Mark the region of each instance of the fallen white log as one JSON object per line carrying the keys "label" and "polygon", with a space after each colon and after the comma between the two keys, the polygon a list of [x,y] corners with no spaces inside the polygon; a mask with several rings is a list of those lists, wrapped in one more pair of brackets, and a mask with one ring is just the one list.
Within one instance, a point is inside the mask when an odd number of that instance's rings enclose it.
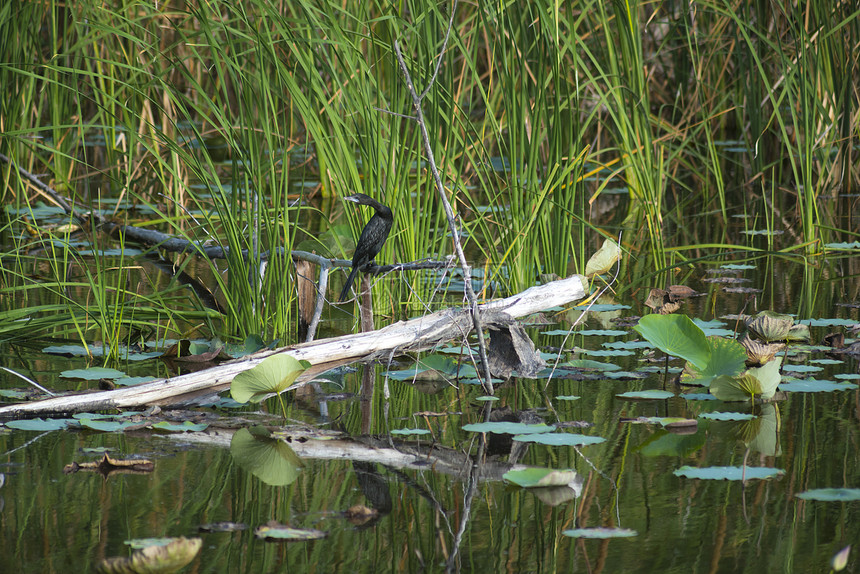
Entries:
{"label": "fallen white log", "polygon": [[[0,418],[32,417],[37,415],[107,410],[155,405],[164,406],[202,394],[223,391],[236,375],[257,365],[265,358],[281,352],[315,365],[298,380],[309,380],[323,371],[358,359],[373,359],[432,348],[451,339],[464,339],[473,327],[468,308],[453,308],[389,325],[378,330],[264,351],[204,370],[121,389],[60,396],[42,400],[0,407]],[[564,305],[585,298],[585,278],[575,275],[568,278],[530,288],[516,295],[480,305],[481,320],[485,328],[509,323],[513,319],[556,306]]]}

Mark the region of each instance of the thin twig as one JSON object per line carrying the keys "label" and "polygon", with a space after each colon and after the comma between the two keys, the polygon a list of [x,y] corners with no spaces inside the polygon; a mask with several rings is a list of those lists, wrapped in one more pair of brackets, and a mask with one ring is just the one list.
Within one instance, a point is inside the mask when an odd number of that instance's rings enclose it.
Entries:
{"label": "thin twig", "polygon": [[[477,298],[471,285],[471,269],[463,251],[453,211],[449,202],[436,164],[422,107],[422,97],[417,92],[401,51],[399,40],[395,38],[393,44],[395,55],[404,76],[406,86],[412,98],[416,114],[416,121],[420,130],[429,166],[452,234],[454,246],[464,275],[465,290],[470,306],[470,313],[478,341],[480,357],[483,364],[484,374],[483,388],[489,394],[493,394],[492,378],[489,369],[489,364],[478,307]],[[445,43],[447,44],[456,9],[456,0],[455,0],[449,23],[449,32],[446,36]],[[436,78],[435,71],[430,83],[422,94],[426,94]],[[440,63],[445,49],[445,44],[439,56]],[[439,65],[437,61],[437,72]]]}

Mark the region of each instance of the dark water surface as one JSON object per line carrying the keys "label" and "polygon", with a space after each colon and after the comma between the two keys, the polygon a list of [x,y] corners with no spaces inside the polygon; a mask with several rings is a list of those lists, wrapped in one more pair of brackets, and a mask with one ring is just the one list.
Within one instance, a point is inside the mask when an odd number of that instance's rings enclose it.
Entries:
{"label": "dark water surface", "polygon": [[[497,479],[510,460],[505,453],[490,460],[470,497],[469,463],[456,472],[422,463],[422,459],[375,461],[368,445],[403,454],[411,444],[422,452],[477,453],[477,435],[461,428],[484,418],[480,386],[389,380],[391,399],[383,398],[384,365],[364,366],[320,387],[328,396],[288,397],[289,421],[383,440],[359,439],[365,450],[355,454],[322,447],[318,456],[307,456],[296,481],[286,486],[270,486],[237,464],[228,447],[231,430],[211,428],[199,436],[135,431],[124,434],[71,430],[45,433],[0,429],[0,469],[6,481],[0,489],[0,572],[45,573],[90,572],[102,558],[129,554],[125,540],[166,536],[202,536],[203,549],[186,572],[443,572],[452,557],[462,572],[787,573],[829,572],[829,559],[844,546],[860,542],[860,502],[817,502],[795,496],[811,488],[860,488],[860,393],[855,389],[813,393],[789,392],[765,407],[686,399],[661,369],[666,363],[643,348],[624,356],[576,355],[646,374],[641,379],[519,380],[498,387],[493,409],[528,411],[548,423],[582,421],[594,426],[566,431],[604,437],[606,442],[577,448],[530,445],[518,460],[520,464],[578,471],[576,486],[555,502]],[[752,279],[742,285],[766,290],[762,294],[728,293],[703,270],[683,282],[708,294],[687,302],[680,311],[703,321],[767,308],[793,313],[805,308],[805,317],[857,320],[854,296],[852,274],[838,265],[812,271],[787,264],[777,270],[758,262],[768,272],[732,271],[721,276]],[[645,313],[646,286],[613,302],[630,307],[589,314],[584,329],[622,329],[627,335],[576,335],[564,345],[605,352],[604,343],[637,338],[619,319]],[[857,359],[812,348],[791,353],[785,364],[822,368],[818,372],[790,371],[788,375],[849,383],[858,371]],[[41,383],[57,388],[56,372],[84,364],[73,359],[52,358],[29,348],[4,347],[4,364],[34,374]],[[140,456],[155,462],[154,472],[144,474],[63,473],[63,466],[103,456],[95,448],[107,448],[113,456]],[[689,479],[673,474],[679,467],[742,466],[771,467],[785,471],[778,479],[739,481]],[[252,530],[272,520],[295,527],[325,530],[327,538],[310,542],[264,542]],[[629,424],[622,420],[657,416],[697,417],[696,430],[674,434],[652,424]],[[562,532],[581,527],[617,527],[635,530],[636,536],[609,540],[575,539]],[[560,346],[564,337],[540,332],[567,328],[578,313],[568,312],[557,323],[528,330],[542,350]],[[617,398],[619,392],[665,388],[676,395],[668,400],[636,401]],[[710,421],[697,415],[714,411],[757,414],[753,421]],[[199,525],[221,521],[245,524],[248,530],[199,534]],[[359,400],[360,373],[373,368],[377,380],[372,398]],[[365,521],[343,515],[356,504],[378,509],[378,517]],[[418,438],[387,434],[388,429],[429,428],[434,433]],[[845,326],[812,326],[813,340],[818,343],[827,332],[846,331]],[[142,372],[161,370],[152,362],[129,367]],[[4,388],[22,387],[11,378],[2,378]],[[242,417],[253,409],[219,412]],[[847,571],[858,571],[858,559],[851,557]],[[734,330],[734,321],[722,319],[722,328]],[[262,406],[278,414],[277,400]]]}

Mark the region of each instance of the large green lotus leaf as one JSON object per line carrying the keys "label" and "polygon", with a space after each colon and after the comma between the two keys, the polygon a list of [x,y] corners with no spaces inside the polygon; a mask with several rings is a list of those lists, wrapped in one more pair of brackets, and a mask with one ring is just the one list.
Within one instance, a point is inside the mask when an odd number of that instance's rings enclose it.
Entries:
{"label": "large green lotus leaf", "polygon": [[702,329],[697,326],[685,315],[662,315],[652,314],[641,318],[634,329],[656,347],[668,354],[680,357],[688,361],[701,370],[705,369],[711,358],[711,347]]}
{"label": "large green lotus leaf", "polygon": [[272,393],[280,393],[289,387],[301,373],[305,371],[311,364],[306,361],[300,361],[287,354],[277,354],[265,359],[253,368],[236,375],[231,384],[231,397],[239,403],[254,402],[260,402]]}
{"label": "large green lotus leaf", "polygon": [[586,277],[607,273],[612,270],[615,265],[620,259],[622,255],[621,249],[615,241],[607,238],[601,247],[587,262],[585,272]]}
{"label": "large green lotus leaf", "polygon": [[769,399],[773,397],[781,380],[780,368],[782,363],[782,357],[777,357],[760,367],[748,369],[747,373],[755,377],[760,382],[762,389],[761,398],[765,399]]}
{"label": "large green lotus leaf", "polygon": [[577,476],[576,472],[572,470],[557,470],[542,468],[528,468],[524,469],[507,471],[502,478],[521,487],[526,488],[557,486],[564,486],[569,484],[575,480]]}
{"label": "large green lotus leaf", "polygon": [[688,466],[684,466],[674,471],[674,475],[683,477],[707,480],[740,480],[767,479],[781,476],[785,471],[780,469],[763,467],[714,467],[696,468]]}
{"label": "large green lotus leaf", "polygon": [[782,357],[777,357],[761,367],[749,369],[740,376],[734,377],[723,375],[714,379],[710,386],[710,392],[721,401],[747,401],[757,397],[769,399],[774,395],[781,378],[779,370],[782,362]]}
{"label": "large green lotus leaf", "polygon": [[734,377],[723,375],[714,379],[710,385],[710,392],[719,400],[728,402],[741,401],[749,401],[757,395],[760,395],[762,387],[760,382],[755,377],[745,374],[739,377]]}
{"label": "large green lotus leaf", "polygon": [[561,532],[565,536],[576,538],[603,539],[627,537],[633,537],[638,535],[637,531],[629,529],[617,528],[581,528],[577,529],[565,530]]}
{"label": "large green lotus leaf", "polygon": [[711,352],[710,360],[702,370],[691,363],[689,370],[689,378],[683,377],[684,384],[693,384],[708,387],[715,378],[722,375],[735,376],[743,371],[747,355],[746,351],[742,345],[735,340],[716,337],[711,337],[706,339],[710,346]]}
{"label": "large green lotus leaf", "polygon": [[251,430],[244,428],[237,431],[231,440],[230,451],[239,466],[252,473],[265,483],[274,486],[283,486],[293,483],[297,478],[304,464],[297,454],[292,450],[286,442],[270,437],[268,432],[264,428],[255,427]]}

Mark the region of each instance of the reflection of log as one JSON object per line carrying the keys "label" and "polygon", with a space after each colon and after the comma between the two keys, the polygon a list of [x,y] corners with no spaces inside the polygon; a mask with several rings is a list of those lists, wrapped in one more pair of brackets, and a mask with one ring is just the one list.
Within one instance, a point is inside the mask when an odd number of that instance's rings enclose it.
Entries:
{"label": "reflection of log", "polygon": [[[398,469],[426,470],[431,469],[435,473],[441,473],[462,481],[468,478],[474,462],[473,457],[463,452],[426,441],[424,445],[409,441],[398,441],[393,444],[386,438],[361,437],[322,435],[317,431],[292,431],[280,431],[278,435],[287,435],[287,442],[296,454],[305,459],[328,460],[346,460],[368,462]],[[173,433],[167,436],[181,441],[209,446],[229,448],[234,429],[211,429],[203,432]],[[479,480],[501,481],[504,474],[510,470],[528,468],[528,466],[504,461],[490,460],[479,465]]]}
{"label": "reflection of log", "polygon": [[[452,308],[409,320],[395,323],[375,331],[344,336],[273,350],[267,350],[201,371],[121,389],[56,397],[33,402],[0,407],[0,417],[25,417],[48,413],[64,413],[138,407],[146,405],[168,405],[202,394],[222,391],[227,388],[234,376],[257,365],[268,356],[279,353],[287,353],[301,360],[306,360],[314,365],[299,381],[306,381],[330,367],[361,359],[387,358],[393,355],[427,349],[452,339],[465,339],[473,327],[468,309]],[[480,305],[481,321],[485,327],[509,324],[512,318],[522,317],[550,307],[563,305],[584,298],[584,278],[575,275],[568,278],[531,288],[514,296]]]}

